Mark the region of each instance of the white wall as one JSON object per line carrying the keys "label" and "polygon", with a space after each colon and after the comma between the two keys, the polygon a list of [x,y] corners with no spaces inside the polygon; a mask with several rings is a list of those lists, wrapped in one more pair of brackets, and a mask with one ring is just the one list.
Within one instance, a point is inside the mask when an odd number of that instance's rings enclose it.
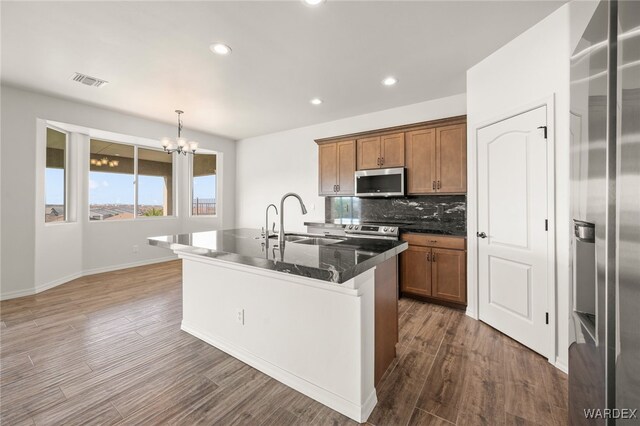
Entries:
{"label": "white wall", "polygon": [[[189,218],[188,213],[188,167],[183,156],[176,163],[178,218],[162,218],[132,221],[88,223],[87,149],[89,129],[135,137],[148,141],[175,134],[175,125],[157,122],[12,87],[2,86],[1,113],[1,217],[1,298],[31,294],[85,273],[118,268],[126,265],[144,263],[165,258],[171,253],[146,245],[146,237],[150,236],[200,230],[233,227],[235,216],[235,142],[225,138],[189,130],[187,122],[185,133],[199,142],[202,149],[212,150],[220,153],[218,199],[221,211],[216,218]],[[44,225],[43,221],[44,205],[44,120],[75,125],[80,130],[70,140],[70,162],[76,166],[77,176],[70,176],[71,192],[76,191],[76,205],[71,207],[76,214],[76,222]],[[138,245],[139,253],[133,253],[133,245]]]}
{"label": "white wall", "polygon": [[[271,202],[279,206],[281,196],[290,191],[298,193],[303,199],[309,211],[308,215],[302,216],[296,200],[288,200],[285,209],[285,230],[290,231],[304,231],[303,221],[316,220],[324,221],[324,198],[318,196],[318,156],[316,139],[460,115],[464,115],[466,111],[466,98],[464,94],[453,96],[310,126],[242,140],[237,143],[236,183],[237,193],[236,213],[238,226],[257,228],[264,226],[264,214],[266,206]],[[278,218],[271,212],[274,221]]]}
{"label": "white wall", "polygon": [[[469,179],[468,192],[468,253],[470,261],[468,271],[469,300],[468,311],[470,315],[477,316],[477,292],[476,245],[470,243],[476,240],[477,223],[475,178],[476,174],[476,130],[479,125],[504,116],[524,106],[552,96],[555,100],[555,215],[556,291],[556,365],[565,371],[568,363],[568,318],[570,274],[569,265],[571,233],[571,221],[569,207],[569,90],[570,55],[576,39],[572,32],[585,27],[580,22],[588,20],[595,6],[595,2],[574,2],[565,5],[472,68],[467,71],[467,95]],[[570,17],[578,18],[579,23],[570,27]]]}

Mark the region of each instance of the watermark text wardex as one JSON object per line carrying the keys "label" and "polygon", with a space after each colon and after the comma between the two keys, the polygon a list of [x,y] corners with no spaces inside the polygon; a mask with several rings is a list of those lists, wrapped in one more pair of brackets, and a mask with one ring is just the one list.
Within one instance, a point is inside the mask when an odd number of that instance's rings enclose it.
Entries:
{"label": "watermark text wardex", "polygon": [[613,409],[601,409],[584,409],[585,418],[590,419],[637,419],[637,409],[630,409],[626,408],[620,409],[615,408]]}

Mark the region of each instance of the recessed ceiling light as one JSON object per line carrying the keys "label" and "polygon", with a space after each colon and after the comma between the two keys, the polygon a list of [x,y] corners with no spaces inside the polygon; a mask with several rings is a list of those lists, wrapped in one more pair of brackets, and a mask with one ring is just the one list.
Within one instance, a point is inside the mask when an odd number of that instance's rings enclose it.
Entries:
{"label": "recessed ceiling light", "polygon": [[209,47],[212,52],[217,54],[220,55],[226,55],[231,54],[232,50],[229,46],[222,43],[214,43],[209,46]]}
{"label": "recessed ceiling light", "polygon": [[311,99],[310,103],[314,105],[318,105],[322,104],[323,101],[321,99],[317,98],[312,98],[314,99]]}
{"label": "recessed ceiling light", "polygon": [[316,6],[324,2],[326,0],[301,0],[307,5],[312,6]]}
{"label": "recessed ceiling light", "polygon": [[390,86],[394,85],[398,82],[397,78],[390,76],[382,80],[382,84],[386,86]]}

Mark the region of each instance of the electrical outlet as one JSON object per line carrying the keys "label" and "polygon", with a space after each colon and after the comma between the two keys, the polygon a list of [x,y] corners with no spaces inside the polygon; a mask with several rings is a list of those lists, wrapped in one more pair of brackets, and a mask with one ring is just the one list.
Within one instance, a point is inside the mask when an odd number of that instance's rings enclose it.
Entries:
{"label": "electrical outlet", "polygon": [[242,325],[244,325],[244,309],[239,308],[236,311],[237,322]]}
{"label": "electrical outlet", "polygon": [[138,245],[133,245],[132,248],[133,253],[138,253],[139,249]]}

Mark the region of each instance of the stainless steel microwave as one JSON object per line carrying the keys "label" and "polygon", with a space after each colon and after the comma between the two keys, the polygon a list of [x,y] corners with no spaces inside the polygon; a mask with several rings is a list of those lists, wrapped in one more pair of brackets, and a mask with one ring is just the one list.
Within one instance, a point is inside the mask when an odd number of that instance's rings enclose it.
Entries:
{"label": "stainless steel microwave", "polygon": [[387,169],[380,169],[355,171],[355,195],[358,197],[380,197],[405,196],[405,168],[389,168]]}

